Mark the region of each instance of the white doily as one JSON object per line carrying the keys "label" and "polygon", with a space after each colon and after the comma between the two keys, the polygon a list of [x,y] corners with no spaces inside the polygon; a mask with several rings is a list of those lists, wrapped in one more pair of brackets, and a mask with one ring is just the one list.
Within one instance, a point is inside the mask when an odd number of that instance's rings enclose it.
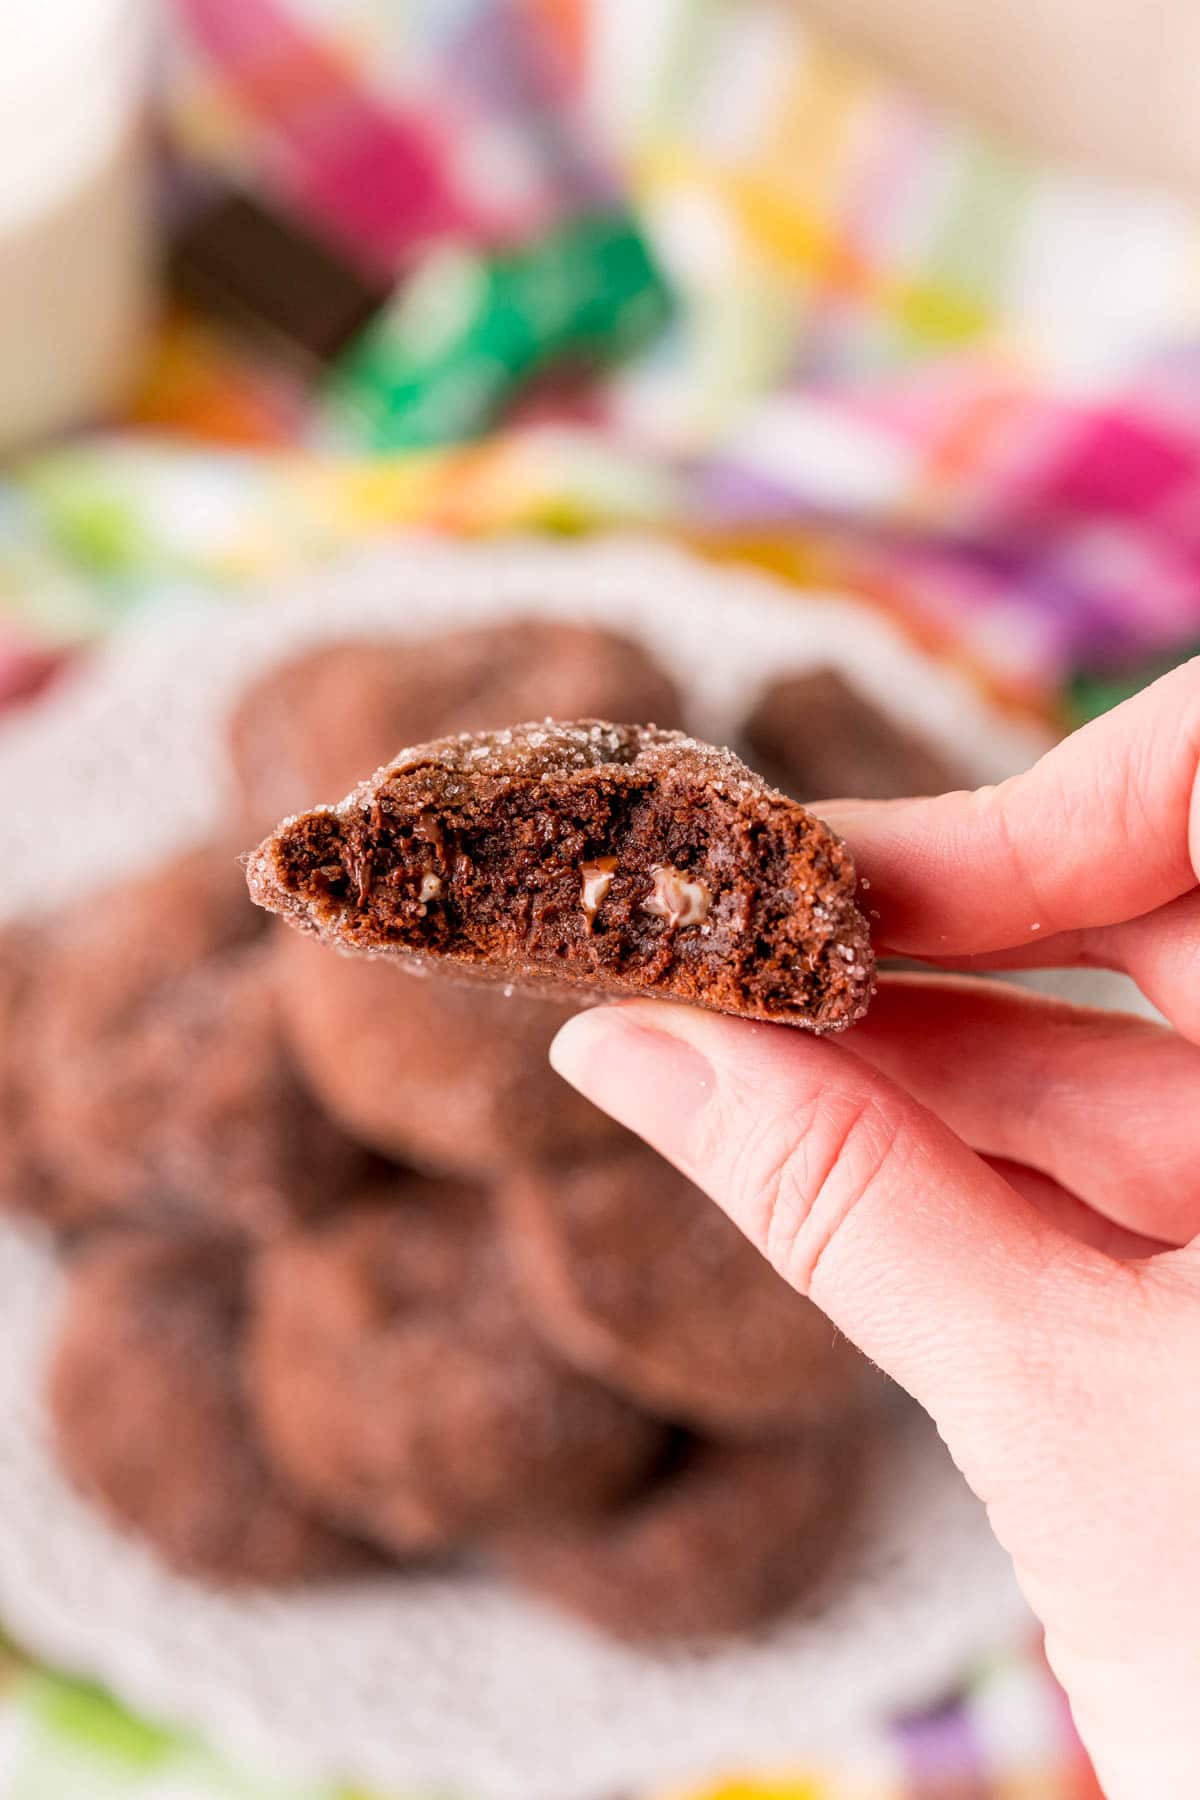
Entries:
{"label": "white doily", "polygon": [[[38,1654],[104,1682],[129,1704],[281,1773],[355,1780],[387,1793],[436,1786],[480,1800],[590,1800],[729,1767],[796,1761],[850,1742],[865,1721],[937,1698],[976,1658],[1010,1642],[1029,1625],[1008,1565],[923,1414],[901,1407],[848,1554],[805,1613],[759,1639],[700,1656],[649,1657],[617,1647],[477,1577],[387,1577],[303,1594],[226,1598],[173,1577],[74,1498],[48,1456],[36,1393],[59,1280],[49,1256],[14,1229],[0,1228],[0,1619]],[[969,684],[928,663],[874,616],[836,599],[806,603],[759,574],[711,567],[641,541],[463,546],[412,538],[375,548],[320,574],[282,605],[235,609],[205,602],[128,630],[0,738],[0,801],[5,821],[4,913],[38,909],[208,831],[227,792],[220,726],[231,696],[260,668],[305,640],[388,625],[412,633],[517,610],[602,618],[641,635],[695,695],[694,729],[728,739],[754,686],[785,667],[829,659],[848,669],[893,712],[974,763],[981,780],[1025,764],[1040,745],[984,709]]]}

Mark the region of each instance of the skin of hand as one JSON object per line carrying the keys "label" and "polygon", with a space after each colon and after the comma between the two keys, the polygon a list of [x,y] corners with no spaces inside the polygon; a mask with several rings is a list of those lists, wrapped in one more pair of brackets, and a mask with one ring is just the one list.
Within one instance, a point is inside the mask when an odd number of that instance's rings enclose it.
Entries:
{"label": "skin of hand", "polygon": [[790,1282],[926,1407],[1012,1558],[1109,1800],[1192,1800],[1200,1791],[1200,660],[1183,667],[1050,751],[1033,769],[994,788],[917,801],[820,807],[849,840],[877,911],[881,947],[952,969],[1089,965],[1127,971],[1171,1024],[1085,1009],[966,974],[883,977],[868,1020],[838,1040],[647,1001],[582,1012],[562,1029],[551,1056],[561,1075],[649,1142],[710,1194]]}

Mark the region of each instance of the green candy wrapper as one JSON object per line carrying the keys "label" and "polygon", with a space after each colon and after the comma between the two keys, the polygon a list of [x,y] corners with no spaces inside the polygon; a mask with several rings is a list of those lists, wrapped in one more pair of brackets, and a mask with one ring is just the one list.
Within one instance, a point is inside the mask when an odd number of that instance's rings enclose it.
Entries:
{"label": "green candy wrapper", "polygon": [[374,451],[429,447],[478,435],[491,425],[524,385],[560,365],[603,365],[630,355],[650,341],[670,317],[671,299],[641,234],[628,213],[614,212],[577,217],[528,248],[489,257],[455,246],[435,250],[405,282],[394,301],[365,329],[338,361],[325,389],[325,413],[330,435],[339,445]]}

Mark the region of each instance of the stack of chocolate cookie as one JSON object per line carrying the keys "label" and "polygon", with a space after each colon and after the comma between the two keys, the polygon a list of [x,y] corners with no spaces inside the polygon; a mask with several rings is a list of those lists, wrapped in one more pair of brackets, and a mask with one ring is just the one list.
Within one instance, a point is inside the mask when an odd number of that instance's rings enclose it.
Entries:
{"label": "stack of chocolate cookie", "polygon": [[[545,717],[684,722],[674,685],[637,645],[599,628],[521,620],[411,644],[397,640],[328,644],[271,673],[243,697],[229,729],[241,810],[231,835],[0,939],[0,1202],[54,1232],[68,1260],[69,1288],[47,1386],[61,1463],[77,1487],[183,1571],[222,1583],[295,1581],[391,1563],[418,1568],[450,1558],[483,1561],[604,1629],[640,1641],[743,1630],[788,1607],[822,1569],[849,1513],[869,1421],[861,1360],[691,1185],[557,1080],[545,1050],[575,1001],[413,974],[289,931],[250,903],[237,853],[299,808],[335,799],[405,743]],[[750,739],[805,799],[835,781],[837,731],[895,780],[907,750],[857,697],[829,680],[795,702],[766,695]],[[924,746],[909,746],[916,787],[943,781]]]}

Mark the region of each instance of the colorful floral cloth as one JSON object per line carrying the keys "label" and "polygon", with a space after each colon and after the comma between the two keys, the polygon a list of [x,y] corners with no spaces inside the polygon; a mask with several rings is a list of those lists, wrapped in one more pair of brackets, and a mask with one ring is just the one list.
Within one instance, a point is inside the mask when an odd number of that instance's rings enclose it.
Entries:
{"label": "colorful floral cloth", "polygon": [[[1046,700],[1073,672],[1179,652],[1200,638],[1200,233],[1182,201],[1044,168],[918,101],[809,36],[791,0],[682,0],[661,9],[619,0],[174,0],[166,118],[190,190],[215,177],[253,186],[403,283],[434,247],[497,256],[619,197],[631,208],[677,300],[672,325],[606,377],[526,401],[525,423],[448,453],[359,460],[330,455],[322,398],[188,318],[172,319],[149,362],[133,412],[143,427],[258,450],[254,462],[204,463],[202,520],[189,504],[179,452],[130,456],[85,443],[18,471],[16,503],[0,504],[0,596],[37,639],[74,634],[128,599],[128,577],[163,562],[242,577],[393,523],[432,522],[469,530],[648,522],[772,564],[806,586],[847,586],[892,609],[948,654],[967,655],[1020,696]],[[443,255],[424,303],[435,316],[454,306],[462,259]],[[98,599],[79,591],[76,554],[106,577]]]}

